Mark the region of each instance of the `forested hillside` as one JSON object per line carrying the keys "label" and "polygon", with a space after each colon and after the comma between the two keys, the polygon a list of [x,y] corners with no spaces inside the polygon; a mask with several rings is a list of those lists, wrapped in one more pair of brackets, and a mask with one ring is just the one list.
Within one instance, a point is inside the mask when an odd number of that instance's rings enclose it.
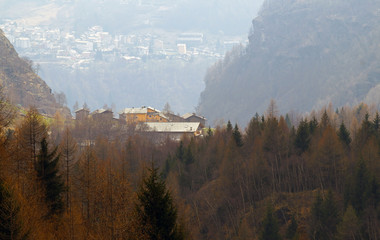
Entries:
{"label": "forested hillside", "polygon": [[345,107],[335,111],[330,107],[303,118],[294,126],[289,116],[278,116],[275,104],[271,103],[266,115],[253,117],[244,131],[236,125],[219,126],[215,129],[208,129],[203,137],[184,138],[179,142],[168,140],[157,144],[148,136],[143,137],[133,130],[133,126],[122,127],[91,119],[74,120],[57,117],[48,124],[32,107],[24,118],[12,119],[11,108],[7,103],[1,102],[0,184],[0,237],[5,240],[12,234],[19,239],[95,239],[313,239],[377,239],[380,233],[380,180],[378,175],[380,146],[380,118],[378,113],[364,104],[353,108]]}
{"label": "forested hillside", "polygon": [[210,68],[205,78],[206,87],[200,98],[199,112],[207,117],[212,122],[219,119],[231,119],[246,124],[255,112],[263,112],[272,98],[278,102],[280,110],[284,113],[293,110],[300,112],[309,111],[314,108],[319,108],[331,102],[336,107],[357,103],[363,101],[378,104],[380,71],[379,59],[380,53],[378,41],[380,34],[379,17],[380,2],[368,0],[339,1],[311,0],[307,1],[289,0],[275,1],[267,0],[264,5],[258,17],[253,20],[248,46],[243,48],[237,48],[226,56],[224,60],[217,63]]}
{"label": "forested hillside", "polygon": [[19,104],[24,107],[35,106],[43,113],[52,115],[56,112],[58,108],[62,107],[57,104],[49,86],[33,71],[33,63],[29,60],[20,58],[12,45],[4,35],[0,29],[0,84],[3,94],[5,94],[14,105]]}

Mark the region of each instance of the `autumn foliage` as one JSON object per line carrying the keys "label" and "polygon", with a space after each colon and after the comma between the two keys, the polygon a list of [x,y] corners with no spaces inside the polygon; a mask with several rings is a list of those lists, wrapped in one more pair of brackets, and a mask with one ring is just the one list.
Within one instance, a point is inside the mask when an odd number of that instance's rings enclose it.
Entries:
{"label": "autumn foliage", "polygon": [[13,239],[377,239],[380,235],[380,179],[376,173],[380,170],[380,119],[376,111],[363,104],[353,108],[346,107],[333,111],[331,107],[303,116],[278,116],[273,102],[265,116],[255,115],[245,129],[234,123],[206,130],[203,137],[193,138],[183,138],[179,143],[168,139],[159,143],[146,136],[140,136],[132,131],[123,132],[115,126],[100,128],[101,124],[86,119],[82,122],[58,117],[47,119],[32,108],[23,116],[14,116],[7,107],[0,108],[1,121],[0,172],[1,185],[0,218],[10,217],[11,221],[0,225],[1,234],[14,234]]}

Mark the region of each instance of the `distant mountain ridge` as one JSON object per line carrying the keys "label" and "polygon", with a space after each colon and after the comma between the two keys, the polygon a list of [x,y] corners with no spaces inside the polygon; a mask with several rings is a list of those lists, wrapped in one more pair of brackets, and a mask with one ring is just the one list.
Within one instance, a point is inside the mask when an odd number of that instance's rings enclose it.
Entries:
{"label": "distant mountain ridge", "polygon": [[258,10],[263,0],[237,0],[233,1],[225,0],[210,0],[206,1],[198,0],[109,0],[94,0],[90,1],[86,0],[56,0],[52,1],[46,0],[2,0],[0,3],[0,22],[2,18],[16,20],[21,20],[31,24],[35,22],[39,25],[54,24],[66,30],[73,30],[81,32],[95,25],[101,25],[108,31],[112,33],[126,33],[147,28],[160,28],[170,30],[211,32],[216,33],[222,32],[226,34],[236,34],[241,35],[242,31],[246,31],[249,26],[249,20]]}
{"label": "distant mountain ridge", "polygon": [[247,123],[256,112],[263,113],[272,98],[276,100],[282,113],[292,110],[302,112],[321,107],[331,102],[336,107],[348,104],[353,104],[363,101],[379,104],[380,76],[380,7],[380,1],[364,0],[339,1],[316,0],[284,0],[280,1],[268,0],[264,4],[258,17],[253,20],[248,47],[237,49],[227,55],[225,59],[210,68],[205,78],[206,87],[201,96],[198,108],[200,114],[204,115],[212,122],[219,119],[237,121],[241,123]]}
{"label": "distant mountain ridge", "polygon": [[20,58],[12,45],[5,36],[2,30],[0,30],[0,84],[2,93],[14,104],[19,104],[24,107],[34,106],[38,108],[41,113],[53,115],[60,106],[56,102],[50,88],[38,75],[34,73],[30,64],[25,60]]}

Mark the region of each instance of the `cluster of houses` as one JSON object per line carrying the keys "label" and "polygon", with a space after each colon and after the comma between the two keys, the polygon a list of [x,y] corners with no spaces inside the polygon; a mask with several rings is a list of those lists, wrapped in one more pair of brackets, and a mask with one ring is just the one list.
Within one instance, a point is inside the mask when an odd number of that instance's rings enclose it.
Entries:
{"label": "cluster of houses", "polygon": [[180,140],[183,135],[194,136],[198,136],[202,135],[202,130],[206,124],[206,119],[193,113],[188,113],[181,116],[166,112],[162,112],[154,108],[145,106],[138,108],[126,108],[119,112],[119,118],[114,118],[114,114],[112,110],[108,109],[98,109],[91,113],[90,113],[89,109],[82,108],[75,111],[75,119],[80,121],[91,118],[95,121],[102,122],[117,122],[122,125],[132,125],[136,126],[136,130],[144,133],[148,133],[157,136],[162,139],[168,137],[174,140]]}

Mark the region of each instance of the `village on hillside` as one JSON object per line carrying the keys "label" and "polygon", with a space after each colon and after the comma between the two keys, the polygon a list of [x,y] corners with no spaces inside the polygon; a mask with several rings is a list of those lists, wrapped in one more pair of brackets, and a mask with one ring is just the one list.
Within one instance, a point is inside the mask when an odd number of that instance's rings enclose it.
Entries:
{"label": "village on hillside", "polygon": [[143,106],[138,108],[126,108],[118,113],[119,117],[115,119],[114,112],[110,109],[98,109],[92,112],[86,106],[75,111],[75,122],[76,126],[88,127],[90,121],[96,125],[99,131],[103,128],[116,130],[111,132],[117,132],[119,136],[122,135],[129,135],[136,132],[140,134],[149,136],[157,142],[160,142],[168,138],[175,141],[179,141],[183,136],[198,137],[203,135],[202,130],[206,125],[206,118],[193,113],[187,113],[181,116],[175,114],[169,111],[161,111],[152,107]]}

